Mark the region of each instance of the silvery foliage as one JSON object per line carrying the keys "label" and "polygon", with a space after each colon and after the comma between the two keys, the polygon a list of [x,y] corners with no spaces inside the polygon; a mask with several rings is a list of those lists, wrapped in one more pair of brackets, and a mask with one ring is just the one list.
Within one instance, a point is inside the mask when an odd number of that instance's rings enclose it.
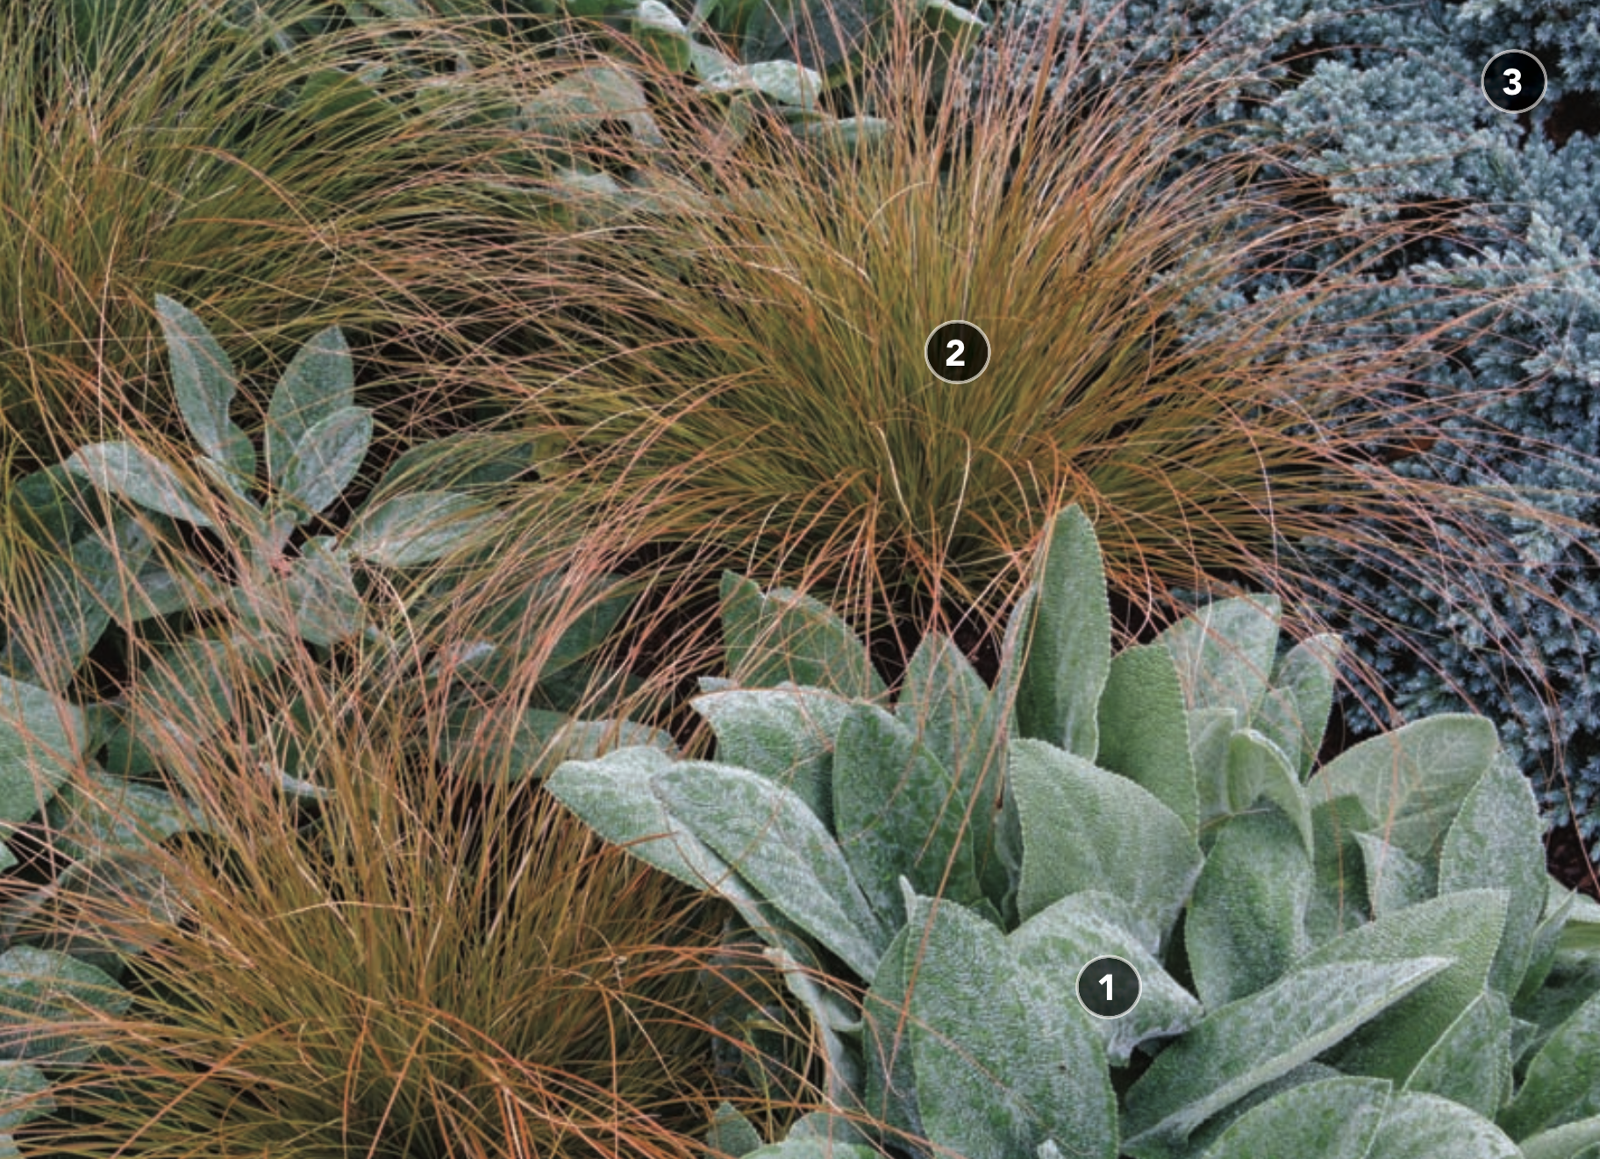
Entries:
{"label": "silvery foliage", "polygon": [[[1265,596],[1212,603],[1145,644],[1114,653],[1103,563],[1089,520],[1075,506],[1058,518],[1008,625],[998,678],[986,687],[950,639],[933,632],[919,645],[893,698],[847,625],[812,598],[725,576],[722,615],[730,679],[705,680],[694,706],[716,733],[715,760],[682,760],[642,745],[559,766],[547,787],[600,834],[651,865],[730,902],[810,1017],[826,1101],[770,1146],[729,1104],[718,1113],[710,1143],[723,1153],[792,1159],[821,1155],[1219,1159],[1452,1156],[1468,1159],[1576,1159],[1600,1146],[1600,908],[1547,877],[1534,794],[1483,717],[1443,714],[1366,741],[1320,767],[1316,759],[1333,695],[1338,639],[1320,635],[1281,651],[1278,602]],[[1079,971],[1104,954],[1132,963],[1144,982],[1139,1004],[1119,1019],[1092,1019],[1074,995]],[[762,1089],[783,1089],[782,1060],[753,1050],[745,1061]]]}
{"label": "silvery foliage", "polygon": [[[1045,65],[1080,88],[1122,83],[1125,69],[1205,45],[1204,59],[1243,62],[1268,86],[1241,87],[1216,118],[1248,118],[1260,132],[1314,143],[1306,168],[1324,179],[1352,224],[1393,215],[1399,205],[1450,198],[1458,205],[1455,236],[1413,248],[1396,283],[1334,307],[1347,315],[1391,309],[1393,327],[1436,323],[1489,303],[1512,305],[1479,315],[1460,354],[1430,371],[1409,404],[1423,398],[1476,415],[1500,429],[1396,464],[1402,474],[1440,478],[1595,525],[1600,517],[1600,280],[1594,249],[1600,236],[1600,145],[1592,130],[1575,132],[1577,114],[1600,101],[1600,9],[1552,0],[1432,0],[1356,7],[1292,0],[1130,0],[1087,0],[1061,11],[1054,0],[1012,0],[994,24],[1037,34],[1061,15],[1063,42],[1084,31],[1084,61],[1024,59],[1013,66],[1024,81]],[[1546,786],[1540,797],[1554,825],[1572,820],[1600,851],[1600,593],[1592,545],[1531,521],[1495,516],[1507,539],[1499,560],[1529,588],[1518,591],[1462,559],[1453,561],[1454,587],[1418,575],[1406,550],[1354,560],[1334,544],[1313,546],[1305,566],[1335,583],[1329,606],[1355,654],[1377,670],[1392,701],[1407,718],[1471,706],[1497,714],[1508,751]],[[1512,46],[1539,54],[1551,81],[1542,104],[1525,118],[1496,112],[1479,92],[1479,78],[1492,55]],[[1294,290],[1267,280],[1217,296],[1219,318],[1243,297]],[[1510,400],[1476,407],[1473,394],[1527,383],[1534,386]],[[1370,713],[1351,703],[1350,722],[1362,736],[1378,727]],[[1427,643],[1427,656],[1396,646],[1395,628]],[[1393,626],[1380,625],[1358,605],[1377,609]],[[1437,298],[1440,288],[1458,295],[1448,306]],[[996,63],[991,40],[979,58]]]}

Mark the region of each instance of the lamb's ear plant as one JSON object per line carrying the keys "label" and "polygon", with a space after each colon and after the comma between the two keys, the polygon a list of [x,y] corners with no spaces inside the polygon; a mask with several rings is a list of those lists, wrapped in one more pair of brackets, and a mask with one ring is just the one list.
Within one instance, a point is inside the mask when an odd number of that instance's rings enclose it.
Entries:
{"label": "lamb's ear plant", "polygon": [[[892,698],[846,623],[809,596],[725,578],[722,617],[731,678],[707,681],[694,705],[717,734],[714,760],[681,760],[654,748],[627,748],[558,767],[548,789],[600,833],[652,865],[727,900],[761,939],[827,1048],[817,1111],[768,1148],[725,1107],[716,1134],[755,1154],[813,1155],[826,1134],[850,1154],[1222,1159],[1249,1156],[1576,1156],[1600,1141],[1600,908],[1547,877],[1532,787],[1500,753],[1493,724],[1469,714],[1424,718],[1317,763],[1334,687],[1338,640],[1324,636],[1280,647],[1278,600],[1264,595],[1210,603],[1149,642],[1114,652],[1104,564],[1089,518],[1075,506],[1054,520],[1024,596],[1009,615],[999,678],[988,688],[946,636],[926,635]],[[1092,1018],[1075,992],[1083,969],[1108,954],[1134,966],[1143,981],[1138,1004],[1120,1018]]]}
{"label": "lamb's ear plant", "polygon": [[[237,380],[229,359],[196,316],[172,300],[157,301],[170,354],[174,395],[197,452],[188,464],[169,462],[137,440],[122,440],[81,447],[59,469],[25,480],[18,493],[63,510],[65,480],[81,478],[115,501],[102,525],[65,530],[71,545],[50,560],[32,615],[60,627],[43,651],[24,652],[25,635],[13,633],[5,654],[12,676],[49,688],[63,689],[110,625],[143,635],[151,653],[129,682],[128,695],[97,707],[115,771],[139,773],[150,768],[150,737],[124,720],[130,697],[156,696],[170,713],[158,726],[190,735],[228,721],[227,665],[242,657],[264,679],[296,648],[325,660],[354,649],[367,653],[371,680],[390,680],[406,669],[464,578],[461,571],[423,585],[404,617],[374,620],[366,595],[378,581],[400,586],[421,567],[473,545],[480,560],[493,549],[482,545],[493,524],[493,483],[518,469],[516,463],[479,462],[468,471],[426,442],[401,455],[355,509],[340,498],[357,477],[373,440],[373,414],[356,404],[350,354],[337,328],[322,332],[293,358],[270,397],[261,453],[231,418]],[[550,574],[473,627],[457,622],[458,639],[423,672],[423,680],[453,686],[464,698],[468,681],[502,687],[521,657],[514,630],[564,577]],[[630,600],[594,579],[595,611],[569,626],[540,672],[545,681],[582,662],[613,628]],[[262,738],[261,766],[295,790],[316,793],[297,753]],[[574,702],[571,689],[532,704],[529,718],[542,738],[575,726],[560,714]],[[429,464],[449,485],[426,487],[418,464]],[[286,685],[286,710],[304,707]]]}

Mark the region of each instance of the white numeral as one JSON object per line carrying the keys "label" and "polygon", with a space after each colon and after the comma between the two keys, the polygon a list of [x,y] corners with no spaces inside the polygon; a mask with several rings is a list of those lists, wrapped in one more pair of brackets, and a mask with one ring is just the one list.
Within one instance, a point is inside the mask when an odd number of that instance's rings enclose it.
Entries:
{"label": "white numeral", "polygon": [[950,340],[947,344],[947,346],[954,349],[954,353],[948,357],[946,363],[947,367],[964,367],[963,355],[964,353],[964,344],[959,340]]}

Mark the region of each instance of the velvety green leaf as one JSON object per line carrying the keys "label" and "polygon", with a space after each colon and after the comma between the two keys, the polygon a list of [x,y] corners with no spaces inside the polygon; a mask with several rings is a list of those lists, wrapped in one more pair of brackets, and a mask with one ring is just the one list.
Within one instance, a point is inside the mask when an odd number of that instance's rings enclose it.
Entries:
{"label": "velvety green leaf", "polygon": [[1502,1128],[1514,1138],[1524,1138],[1535,1133],[1600,1114],[1600,994],[1578,1007],[1554,1032],[1529,1063],[1523,1085],[1498,1120]]}
{"label": "velvety green leaf", "polygon": [[833,808],[831,780],[834,760],[831,750],[852,702],[824,690],[785,685],[778,689],[724,689],[699,696],[690,701],[691,707],[710,723],[717,738],[716,761],[752,770],[795,792],[824,823],[832,828]]}
{"label": "velvety green leaf", "polygon": [[609,719],[576,719],[566,718],[551,734],[548,750],[538,764],[516,771],[519,776],[542,778],[553,764],[562,760],[592,760],[616,748],[649,746],[675,757],[679,754],[670,733],[623,718]]}
{"label": "velvety green leaf", "polygon": [[724,572],[721,588],[722,616],[727,672],[737,683],[752,687],[775,687],[785,682],[832,691],[848,698],[875,699],[886,693],[886,686],[871,664],[865,647],[840,618],[818,600],[785,588],[762,594],[752,582]]}
{"label": "velvety green leaf", "polygon": [[749,1153],[744,1159],[881,1159],[880,1151],[872,1147],[856,1143],[838,1142],[817,1137],[802,1137],[785,1140]]}
{"label": "velvety green leaf", "polygon": [[1431,1094],[1397,1093],[1391,1101],[1367,1159],[1468,1159],[1523,1159],[1522,1154],[1510,1138],[1490,1121],[1463,1106]]}
{"label": "velvety green leaf", "polygon": [[1427,957],[1396,963],[1344,962],[1297,969],[1269,988],[1207,1014],[1189,1033],[1163,1051],[1127,1093],[1124,1151],[1136,1157],[1181,1141],[1214,1113],[1325,1051],[1447,967],[1450,959]]}
{"label": "velvety green leaf", "polygon": [[782,972],[786,987],[804,1006],[822,1043],[826,1067],[825,1088],[834,1105],[847,1110],[856,1110],[864,1078],[864,1069],[859,1051],[843,1037],[848,1034],[854,1039],[862,1029],[862,1020],[858,1011],[837,991],[820,983],[815,965],[802,965],[780,949],[766,949],[763,956]]}
{"label": "velvety green leaf", "polygon": [[338,497],[354,477],[366,455],[372,437],[373,423],[371,413],[363,408],[345,407],[328,414],[308,429],[290,452],[277,482],[297,521],[303,523],[312,515],[319,513]]}
{"label": "velvety green leaf", "polygon": [[1588,1159],[1592,1149],[1600,1147],[1600,1115],[1560,1126],[1522,1140],[1520,1146],[1524,1159]]}
{"label": "velvety green leaf", "polygon": [[1024,638],[1026,653],[1015,703],[1017,736],[1042,740],[1091,762],[1098,755],[1098,709],[1111,661],[1111,625],[1103,563],[1091,522],[1076,504],[1057,517],[1049,536],[1048,546],[1036,563]]}
{"label": "velvety green leaf", "polygon": [[200,611],[220,607],[226,602],[228,589],[209,572],[177,572],[158,566],[142,570],[128,578],[127,590],[129,621],[136,622],[181,611]]}
{"label": "velvety green leaf", "polygon": [[638,80],[622,67],[610,65],[594,65],[577,69],[541,89],[523,105],[522,118],[528,130],[541,137],[572,141],[593,134],[610,120],[628,124],[634,140],[647,146],[666,143],[650,112],[649,100]]}
{"label": "velvety green leaf", "polygon": [[757,1150],[764,1144],[754,1126],[731,1103],[723,1102],[716,1110],[706,1142],[709,1150],[738,1158]]}
{"label": "velvety green leaf", "polygon": [[81,447],[63,463],[66,468],[87,479],[97,487],[149,509],[208,528],[214,526],[208,516],[193,502],[191,491],[166,464],[135,444],[122,442],[108,442]]}
{"label": "velvety green leaf", "polygon": [[236,385],[235,374],[231,362],[201,321],[190,311],[172,299],[158,294],[156,300],[158,318],[166,340],[176,401],[187,426],[205,453],[218,461],[228,462],[233,427],[228,415]]}
{"label": "velvety green leaf", "polygon": [[812,1140],[836,1147],[851,1146],[865,1149],[873,1159],[879,1159],[881,1153],[872,1145],[865,1132],[856,1120],[843,1114],[826,1111],[810,1111],[796,1120],[785,1137],[784,1143]]}
{"label": "velvety green leaf", "polygon": [[970,843],[964,840],[966,812],[974,804],[959,798],[948,773],[905,725],[876,705],[856,703],[840,725],[832,766],[833,812],[839,847],[873,909],[894,929],[901,923],[900,878],[905,878],[922,895],[948,897],[968,905],[980,898]]}
{"label": "velvety green leaf", "polygon": [[[74,1021],[83,1017],[73,1004],[84,1003],[114,1015],[124,1013],[131,1004],[131,996],[103,971],[64,954],[31,946],[13,946],[0,955],[0,1025],[43,1024]],[[89,1060],[94,1051],[93,1046],[71,1036],[36,1033],[0,1044],[0,1056],[54,1066],[74,1066]]]}
{"label": "velvety green leaf", "polygon": [[1555,961],[1562,933],[1575,902],[1581,895],[1560,885],[1552,876],[1547,879],[1548,894],[1543,916],[1530,939],[1529,964],[1519,985],[1515,999],[1520,1002],[1529,998],[1543,985]]}
{"label": "velvety green leaf", "polygon": [[[47,1093],[51,1085],[44,1073],[27,1063],[14,1060],[0,1060],[0,1107],[9,1108],[0,1112],[0,1132],[7,1132],[28,1121],[55,1110],[55,1099]],[[0,1159],[8,1159],[8,1155],[21,1155],[10,1135],[0,1135]]]}
{"label": "velvety green leaf", "polygon": [[1385,1080],[1360,1077],[1342,1077],[1297,1085],[1257,1105],[1234,1122],[1204,1153],[1203,1159],[1271,1159],[1295,1157],[1322,1159],[1365,1159],[1390,1100],[1392,1084]]}
{"label": "velvety green leaf", "polygon": [[1544,827],[1530,781],[1501,753],[1463,802],[1445,838],[1439,864],[1439,893],[1496,887],[1509,893],[1507,924],[1490,977],[1490,984],[1507,996],[1514,995],[1528,965],[1533,933],[1540,920],[1549,877],[1542,837]]}
{"label": "velvety green leaf", "polygon": [[492,516],[483,512],[480,502],[460,493],[425,491],[397,496],[362,512],[344,543],[346,551],[369,562],[390,567],[406,567],[435,560],[454,550],[490,524]]}
{"label": "velvety green leaf", "polygon": [[276,387],[268,404],[266,444],[269,477],[278,485],[282,485],[291,456],[310,430],[334,414],[354,407],[354,374],[349,348],[339,328],[329,328],[316,335],[297,351]]}
{"label": "velvety green leaf", "polygon": [[871,0],[851,0],[830,5],[825,12],[808,8],[803,0],[722,0],[717,6],[717,25],[736,36],[742,58],[751,61],[796,58],[809,67],[828,70],[865,49],[860,42],[874,16],[881,14],[882,8]]}
{"label": "velvety green leaf", "polygon": [[440,744],[440,759],[448,762],[453,772],[485,784],[544,779],[560,762],[596,759],[613,749],[648,745],[676,758],[679,754],[670,734],[626,719],[574,719],[563,713],[528,708],[510,720],[473,702],[453,706],[447,731]]}
{"label": "velvety green leaf", "polygon": [[1055,969],[1023,972],[1009,951],[1004,935],[990,923],[953,903],[919,898],[908,925],[925,933],[918,945],[910,1001],[911,1052],[921,1118],[930,1140],[970,1159],[1005,1159],[1032,1151],[1049,1138],[1069,1142],[1077,1155],[1114,1159],[1117,1153],[1115,1100],[1099,1040],[1071,993],[1074,978]]}
{"label": "velvety green leaf", "polygon": [[[189,910],[175,885],[149,857],[148,853],[102,852],[70,865],[56,880],[62,894],[83,905],[79,915],[126,912],[130,903],[138,906],[148,921],[176,925],[184,920]],[[92,916],[80,916],[69,924],[56,929],[44,947],[66,954],[117,977],[131,957],[149,948],[114,917],[101,922]],[[196,816],[197,823],[186,827],[194,831],[216,832],[215,828]]]}
{"label": "velvety green leaf", "polygon": [[1356,1032],[1325,1059],[1344,1071],[1386,1077],[1402,1084],[1429,1049],[1483,991],[1505,921],[1506,896],[1503,891],[1481,890],[1451,894],[1383,916],[1311,951],[1296,967],[1305,968],[1335,962],[1398,963],[1426,955],[1449,956],[1453,964],[1388,1012],[1383,1019]]}
{"label": "velvety green leaf", "polygon": [[350,638],[360,630],[362,605],[347,558],[333,549],[331,537],[320,537],[306,542],[299,558],[291,561],[286,582],[296,629],[303,639],[325,647]]}
{"label": "velvety green leaf", "polygon": [[987,26],[983,20],[970,11],[948,0],[916,0],[916,8],[925,27],[938,34],[952,46],[963,46],[971,43]]}
{"label": "velvety green leaf", "polygon": [[1197,995],[1210,1010],[1264,989],[1286,973],[1311,947],[1303,925],[1312,882],[1312,864],[1292,825],[1276,812],[1238,814],[1226,822],[1201,871],[1184,918],[1184,941]]}
{"label": "velvety green leaf", "polygon": [[[484,784],[521,780],[545,766],[553,755],[553,738],[570,720],[567,714],[537,709],[527,709],[510,718],[469,695],[451,703],[436,749],[438,758],[453,774]],[[564,753],[558,760],[594,759],[601,752],[577,753]],[[650,743],[641,738],[633,743],[643,745]]]}
{"label": "velvety green leaf", "polygon": [[[1158,1154],[1186,1159],[1203,1155],[1240,1119],[1258,1106],[1296,1087],[1325,1080],[1351,1077],[1318,1061],[1310,1061],[1298,1065],[1282,1075],[1254,1089],[1248,1094],[1212,1116],[1180,1145],[1161,1151],[1152,1145],[1140,1144],[1141,1152],[1152,1157]],[[1384,1082],[1386,1086],[1393,1087],[1387,1080],[1371,1080]]]}
{"label": "velvety green leaf", "polygon": [[[1136,1008],[1118,1019],[1091,1019],[1090,1026],[1099,1035],[1112,1064],[1127,1064],[1134,1047],[1147,1040],[1180,1034],[1190,1028],[1202,1014],[1201,1004],[1169,975],[1158,960],[1129,929],[1106,917],[1106,908],[1095,900],[1106,895],[1080,894],[1059,901],[1035,915],[1009,934],[1007,940],[1024,975],[1075,980],[1082,967],[1099,956],[1114,955],[1130,963],[1139,973],[1142,988]],[[1072,995],[1063,995],[1067,1001],[1076,1001]]]}
{"label": "velvety green leaf", "polygon": [[73,543],[64,557],[47,552],[6,579],[10,616],[23,623],[36,625],[50,633],[47,647],[31,649],[26,644],[39,639],[30,631],[14,628],[0,656],[0,669],[15,678],[51,689],[64,689],[104,633],[126,587],[137,593],[144,577],[139,573],[154,549],[153,539],[134,521],[118,515],[113,543],[93,532]]}
{"label": "velvety green leaf", "polygon": [[892,935],[869,904],[833,836],[796,795],[756,773],[719,764],[695,761],[675,764],[658,772],[652,782],[668,811],[728,863],[782,914],[840,956],[861,978],[870,978]]}
{"label": "velvety green leaf", "polygon": [[1098,708],[1099,755],[1095,759],[1098,766],[1132,779],[1155,796],[1184,821],[1193,836],[1198,834],[1200,817],[1195,767],[1191,754],[1188,721],[1176,667],[1169,649],[1154,645],[1136,645],[1113,657]]}
{"label": "velvety green leaf", "polygon": [[610,639],[636,599],[620,576],[603,572],[580,580],[567,573],[539,574],[504,590],[497,588],[496,597],[464,615],[458,597],[462,584],[481,576],[480,566],[490,564],[494,551],[492,545],[467,554],[458,573],[453,566],[430,583],[420,602],[435,611],[440,628],[448,618],[450,635],[471,651],[462,654],[453,676],[488,683],[503,691],[536,675],[541,693],[549,694],[557,677],[570,671],[585,682],[592,673],[579,667]]}
{"label": "velvety green leaf", "polygon": [[1512,1078],[1512,1031],[1509,1005],[1503,994],[1490,989],[1479,995],[1421,1058],[1404,1085],[1407,1091],[1440,1095],[1492,1119],[1510,1093]]}
{"label": "velvety green leaf", "polygon": [[1337,635],[1315,635],[1298,644],[1281,658],[1271,678],[1270,686],[1252,721],[1252,726],[1273,740],[1290,759],[1299,779],[1303,781],[1310,771],[1321,745],[1333,702],[1334,685],[1342,643]]}
{"label": "velvety green leaf", "polygon": [[65,550],[88,533],[98,533],[99,527],[86,515],[94,496],[92,488],[87,487],[61,463],[29,473],[9,483],[0,501],[7,509],[15,534],[40,547],[52,546],[59,550]]}
{"label": "velvety green leaf", "polygon": [[[1368,819],[1359,801],[1351,795],[1313,805],[1312,816],[1315,850],[1313,861],[1314,886],[1307,912],[1306,928],[1314,944],[1320,945],[1368,921],[1371,917],[1364,878],[1363,855],[1353,835],[1366,831]],[[1315,792],[1308,788],[1308,796],[1315,798]]]}
{"label": "velvety green leaf", "polygon": [[1314,850],[1314,843],[1309,805],[1296,774],[1281,750],[1262,734],[1250,729],[1239,729],[1231,736],[1228,749],[1228,790],[1231,813],[1241,813],[1263,798],[1277,805],[1294,826],[1308,855]]}
{"label": "velvety green leaf", "polygon": [[87,860],[96,855],[120,852],[136,853],[181,831],[206,829],[209,825],[197,810],[161,788],[108,775],[96,767],[88,769],[87,780],[94,790],[90,795],[76,782],[64,784],[45,811],[52,830],[52,843],[63,856],[76,860]]}
{"label": "velvety green leaf", "polygon": [[706,93],[722,93],[753,89],[782,105],[805,110],[814,109],[825,86],[821,73],[790,60],[771,59],[748,64],[741,64],[730,70],[711,74],[695,90]]}
{"label": "velvety green leaf", "polygon": [[1571,910],[1563,926],[1558,943],[1559,949],[1576,950],[1600,950],[1600,904],[1582,894],[1573,896]]}
{"label": "velvety green leaf", "polygon": [[996,847],[995,804],[999,799],[1005,761],[1002,725],[1007,709],[1001,694],[992,695],[962,653],[947,636],[930,632],[919,644],[908,665],[895,711],[897,718],[913,730],[950,775],[960,800],[981,802],[971,810],[967,840],[972,848],[975,871],[986,896],[998,906],[1011,884]]}
{"label": "velvety green leaf", "polygon": [[712,46],[693,39],[690,46],[690,71],[694,77],[703,81],[731,73],[739,67],[739,61]]}
{"label": "velvety green leaf", "polygon": [[909,1027],[910,1013],[908,1000],[910,968],[916,964],[907,960],[922,944],[923,931],[903,925],[891,940],[871,980],[862,1007],[862,1054],[866,1073],[863,1087],[865,1111],[891,1131],[904,1132],[921,1139],[926,1137],[919,1111]]}
{"label": "velvety green leaf", "polygon": [[1282,603],[1276,596],[1265,595],[1218,601],[1194,611],[1159,636],[1157,642],[1172,652],[1189,709],[1231,708],[1241,722],[1248,722],[1265,692],[1272,670]]}
{"label": "velvety green leaf", "polygon": [[[0,822],[24,822],[33,817],[69,778],[86,739],[83,711],[39,687],[0,676]],[[8,826],[0,826],[2,834]]]}
{"label": "velvety green leaf", "polygon": [[1193,709],[1186,713],[1200,818],[1228,815],[1228,751],[1231,738],[1238,725],[1238,714],[1230,708]]}
{"label": "velvety green leaf", "polygon": [[1521,1070],[1544,1046],[1562,1025],[1600,992],[1600,955],[1558,950],[1543,984],[1516,1004],[1513,1011],[1514,1050]]}
{"label": "velvety green leaf", "polygon": [[614,750],[599,759],[563,762],[545,782],[545,788],[609,843],[626,847],[631,854],[693,887],[717,893],[736,906],[752,928],[762,932],[782,924],[773,908],[721,858],[669,813],[652,786],[654,775],[671,767],[674,759],[657,747],[639,746]]}
{"label": "velvety green leaf", "polygon": [[685,26],[671,9],[657,0],[641,0],[634,12],[630,27],[632,35],[670,72],[682,74],[690,67],[690,39]]}
{"label": "velvety green leaf", "polygon": [[135,691],[150,711],[158,713],[168,725],[195,741],[214,733],[232,718],[233,686],[230,669],[231,649],[226,641],[207,638],[193,638],[163,649],[141,669]]}
{"label": "velvety green leaf", "polygon": [[1436,872],[1414,861],[1401,851],[1375,834],[1359,832],[1350,835],[1361,851],[1370,909],[1375,916],[1420,903],[1438,894]]}
{"label": "velvety green leaf", "polygon": [[1041,741],[1020,739],[1011,745],[1010,789],[1015,793],[1022,834],[1022,864],[1017,903],[1019,917],[1024,920],[1061,898],[1085,890],[1102,890],[1130,901],[1141,920],[1140,939],[1161,942],[1171,928],[1201,868],[1202,856],[1183,821],[1144,788]]}
{"label": "velvety green leaf", "polygon": [[883,118],[867,116],[856,116],[843,118],[821,117],[793,126],[793,132],[798,139],[851,154],[866,146],[873,146],[889,141],[893,123]]}
{"label": "velvety green leaf", "polygon": [[1494,726],[1482,717],[1460,714],[1443,714],[1423,719],[1357,744],[1318,772],[1308,781],[1307,796],[1316,805],[1349,796],[1359,803],[1365,816],[1361,829],[1380,834],[1420,864],[1433,861],[1462,801],[1488,770],[1498,748]]}

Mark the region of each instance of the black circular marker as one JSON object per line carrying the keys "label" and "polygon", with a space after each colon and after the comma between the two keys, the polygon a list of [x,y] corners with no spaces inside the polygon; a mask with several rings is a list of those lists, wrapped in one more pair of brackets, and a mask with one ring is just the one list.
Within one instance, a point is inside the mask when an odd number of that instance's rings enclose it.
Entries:
{"label": "black circular marker", "polygon": [[1079,973],[1076,986],[1078,999],[1087,1012],[1096,1018],[1109,1019],[1125,1016],[1138,1004],[1142,986],[1137,970],[1125,960],[1115,956],[1103,956],[1090,961]]}
{"label": "black circular marker", "polygon": [[961,384],[973,381],[986,369],[990,354],[990,344],[982,330],[972,323],[962,320],[944,322],[932,331],[925,342],[925,360],[936,377],[945,382]]}
{"label": "black circular marker", "polygon": [[1547,75],[1541,61],[1531,53],[1521,50],[1505,50],[1494,55],[1485,67],[1481,80],[1481,87],[1485,97],[1493,107],[1502,112],[1518,114],[1530,111],[1542,101],[1547,87]]}

